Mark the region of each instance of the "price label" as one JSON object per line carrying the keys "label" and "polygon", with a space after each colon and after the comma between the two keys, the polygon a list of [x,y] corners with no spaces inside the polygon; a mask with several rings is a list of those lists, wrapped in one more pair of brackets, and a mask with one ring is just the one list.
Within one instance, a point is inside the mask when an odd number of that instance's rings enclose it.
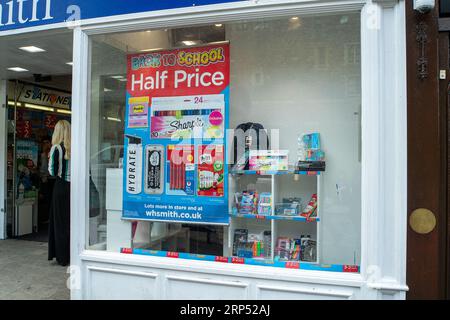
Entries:
{"label": "price label", "polygon": [[166,256],[170,258],[179,258],[179,253],[177,252],[167,252],[167,255]]}
{"label": "price label", "polygon": [[299,269],[300,267],[300,263],[298,262],[286,262],[285,267],[291,269]]}
{"label": "price label", "polygon": [[228,263],[228,258],[226,257],[220,256],[216,256],[215,259],[216,262],[219,262]]}

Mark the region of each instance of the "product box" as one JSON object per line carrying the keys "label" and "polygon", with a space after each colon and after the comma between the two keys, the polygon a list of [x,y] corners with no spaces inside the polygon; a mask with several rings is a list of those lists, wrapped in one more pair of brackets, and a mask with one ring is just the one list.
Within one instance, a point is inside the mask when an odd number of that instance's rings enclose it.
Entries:
{"label": "product box", "polygon": [[166,194],[171,195],[194,195],[195,182],[194,145],[167,145],[167,162],[166,169],[167,175],[166,184]]}
{"label": "product box", "polygon": [[264,171],[279,171],[288,170],[289,158],[289,150],[251,150],[249,156],[249,170]]}
{"label": "product box", "polygon": [[156,97],[152,99],[151,114],[151,138],[154,139],[189,139],[193,138],[212,139],[219,139],[224,138],[225,108],[224,99],[224,95],[204,95],[206,96],[194,97],[187,96],[183,97]]}
{"label": "product box", "polygon": [[129,109],[128,116],[128,128],[148,128],[148,113],[149,97],[135,97],[129,98],[128,105]]}
{"label": "product box", "polygon": [[197,189],[197,196],[224,197],[224,145],[218,145],[212,144],[210,145],[202,145],[198,147],[198,166]]}

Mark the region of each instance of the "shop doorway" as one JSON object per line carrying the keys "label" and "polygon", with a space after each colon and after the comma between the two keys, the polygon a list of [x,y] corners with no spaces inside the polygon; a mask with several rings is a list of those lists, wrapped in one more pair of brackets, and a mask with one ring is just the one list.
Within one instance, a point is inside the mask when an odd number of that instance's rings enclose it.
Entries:
{"label": "shop doorway", "polygon": [[0,143],[1,151],[0,164],[4,173],[0,176],[0,201],[2,209],[0,220],[0,239],[10,239],[48,242],[48,228],[50,204],[52,192],[53,178],[48,176],[48,164],[47,157],[55,124],[59,120],[71,120],[72,54],[72,30],[60,30],[36,34],[5,37],[0,38],[0,93],[2,109],[0,113]]}

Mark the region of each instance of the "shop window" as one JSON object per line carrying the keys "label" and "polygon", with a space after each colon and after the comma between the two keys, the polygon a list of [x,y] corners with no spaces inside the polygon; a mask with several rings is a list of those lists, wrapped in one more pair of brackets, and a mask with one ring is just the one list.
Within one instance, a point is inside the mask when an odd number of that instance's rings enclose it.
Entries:
{"label": "shop window", "polygon": [[116,252],[304,269],[358,272],[361,252],[361,149],[360,22],[359,13],[281,18],[91,36],[90,144],[91,206],[88,248]]}

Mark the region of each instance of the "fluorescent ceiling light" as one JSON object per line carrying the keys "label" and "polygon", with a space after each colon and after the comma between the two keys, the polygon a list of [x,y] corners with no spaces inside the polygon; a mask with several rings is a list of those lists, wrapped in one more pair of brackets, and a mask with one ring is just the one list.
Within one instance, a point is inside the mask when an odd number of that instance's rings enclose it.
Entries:
{"label": "fluorescent ceiling light", "polygon": [[73,62],[68,62],[65,64],[72,66],[73,66]]}
{"label": "fluorescent ceiling light", "polygon": [[121,79],[117,79],[122,82],[126,82],[128,80],[125,78]]}
{"label": "fluorescent ceiling light", "polygon": [[215,24],[216,27],[222,27],[224,25],[222,24]]}
{"label": "fluorescent ceiling light", "polygon": [[15,105],[15,102],[10,100],[8,101],[8,105],[13,106]]}
{"label": "fluorescent ceiling light", "polygon": [[107,120],[118,122],[121,122],[121,120],[117,118],[111,117],[107,117]]}
{"label": "fluorescent ceiling light", "polygon": [[159,51],[164,49],[162,48],[153,48],[149,49],[144,49],[140,50],[140,52],[144,52]]}
{"label": "fluorescent ceiling light", "polygon": [[19,49],[24,51],[32,53],[44,52],[47,51],[43,49],[35,46],[23,46],[25,47],[20,47]]}
{"label": "fluorescent ceiling light", "polygon": [[183,44],[188,46],[192,45],[196,45],[198,42],[199,41],[195,41],[185,40],[187,41],[182,41]]}
{"label": "fluorescent ceiling light", "polygon": [[104,92],[109,92],[114,91],[108,88],[104,88]]}
{"label": "fluorescent ceiling light", "polygon": [[33,104],[25,103],[25,107],[27,108],[39,110],[46,111],[54,112],[55,111],[54,108],[46,107]]}
{"label": "fluorescent ceiling light", "polygon": [[299,19],[299,17],[295,16],[293,17],[291,17],[290,20],[293,21],[298,21]]}
{"label": "fluorescent ceiling light", "polygon": [[19,67],[12,67],[8,68],[8,70],[16,72],[25,72],[29,71],[29,70]]}
{"label": "fluorescent ceiling light", "polygon": [[119,79],[123,79],[124,77],[120,75],[115,75],[117,76],[111,76],[111,78],[119,80]]}
{"label": "fluorescent ceiling light", "polygon": [[57,109],[57,112],[60,113],[67,114],[71,114],[71,111],[69,110],[61,109]]}

